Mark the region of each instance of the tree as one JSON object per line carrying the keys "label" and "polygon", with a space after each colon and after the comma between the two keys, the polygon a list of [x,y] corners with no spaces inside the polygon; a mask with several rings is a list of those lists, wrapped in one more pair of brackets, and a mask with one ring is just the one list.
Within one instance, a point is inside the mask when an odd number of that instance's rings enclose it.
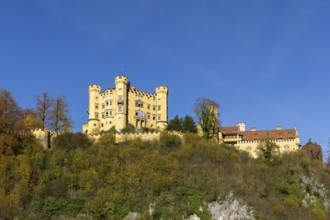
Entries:
{"label": "tree", "polygon": [[23,112],[18,106],[15,100],[12,98],[11,93],[4,89],[0,89],[0,154],[8,155],[13,154],[18,154],[23,147],[22,138],[26,135],[24,134],[29,134],[24,125],[23,118]]}
{"label": "tree", "polygon": [[72,121],[68,114],[69,110],[67,101],[66,101],[65,97],[61,96],[55,98],[53,102],[53,106],[49,114],[50,124],[50,128],[57,133],[62,132],[68,131],[71,129],[72,125]]}
{"label": "tree", "polygon": [[43,129],[46,128],[52,107],[53,103],[53,101],[52,99],[47,92],[44,92],[39,95],[36,96],[36,112],[37,116],[42,122],[42,127]]}
{"label": "tree", "polygon": [[168,131],[182,131],[182,119],[179,119],[178,115],[177,115],[173,118],[175,119],[170,120],[170,121],[167,128]]}
{"label": "tree", "polygon": [[34,110],[28,109],[29,110],[25,110],[24,116],[25,114],[24,120],[24,124],[27,128],[31,129],[42,128],[43,126],[43,122],[38,118],[37,114]]}
{"label": "tree", "polygon": [[258,148],[257,146],[259,156],[265,158],[263,159],[271,160],[275,157],[274,156],[278,154],[279,152],[279,146],[275,143],[268,139],[265,140],[262,140],[260,144],[259,143]]}
{"label": "tree", "polygon": [[167,128],[168,131],[176,131],[187,132],[196,133],[197,131],[195,123],[192,117],[188,115],[187,115],[183,118],[179,118],[177,114],[169,123],[168,127]]}
{"label": "tree", "polygon": [[202,136],[207,139],[210,139],[218,136],[218,129],[220,126],[218,110],[219,110],[219,106],[216,102],[204,97],[198,98],[194,106],[194,111],[196,115],[198,121],[198,125],[201,130]]}
{"label": "tree", "polygon": [[304,152],[312,159],[323,161],[323,158],[322,147],[316,143],[313,143],[310,138],[308,142],[308,143],[302,146],[301,150]]}
{"label": "tree", "polygon": [[23,112],[22,111],[19,107],[16,102],[12,97],[10,92],[4,89],[0,89],[0,133],[10,134],[17,133],[19,130],[24,129],[24,124],[22,120],[23,116]]}
{"label": "tree", "polygon": [[183,120],[182,127],[182,131],[185,132],[197,133],[197,131],[195,123],[192,117],[187,115],[186,115]]}
{"label": "tree", "polygon": [[135,126],[129,123],[125,128],[121,129],[121,132],[126,133],[134,133],[136,130]]}

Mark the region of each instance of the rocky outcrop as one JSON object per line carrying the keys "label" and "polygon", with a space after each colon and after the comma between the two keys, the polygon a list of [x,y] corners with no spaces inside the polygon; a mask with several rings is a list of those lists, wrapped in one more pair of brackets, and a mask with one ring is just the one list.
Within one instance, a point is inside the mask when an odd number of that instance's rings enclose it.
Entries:
{"label": "rocky outcrop", "polygon": [[[254,219],[254,213],[252,208],[250,207],[244,202],[234,197],[232,192],[231,192],[224,198],[226,199],[221,200],[220,198],[216,201],[209,203],[205,205],[208,210],[211,214],[212,216],[212,220],[232,220],[243,219],[247,220],[250,219]],[[187,220],[199,220],[200,218],[195,214],[190,216]]]}

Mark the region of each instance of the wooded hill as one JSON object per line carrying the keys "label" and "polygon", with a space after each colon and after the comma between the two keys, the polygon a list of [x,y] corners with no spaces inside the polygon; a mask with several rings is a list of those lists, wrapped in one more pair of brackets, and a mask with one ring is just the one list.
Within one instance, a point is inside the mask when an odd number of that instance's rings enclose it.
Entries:
{"label": "wooded hill", "polygon": [[253,159],[245,152],[240,152],[231,146],[221,145],[202,138],[195,134],[186,133],[183,140],[176,136],[165,132],[161,134],[159,141],[143,141],[139,139],[115,145],[113,132],[104,132],[97,142],[93,142],[81,133],[64,133],[54,139],[55,147],[45,151],[30,133],[24,122],[29,114],[18,108],[15,102],[6,92],[0,99],[0,219],[122,219],[132,212],[138,213],[138,219],[184,219],[194,214],[203,219],[211,219],[212,214],[206,204],[215,201],[224,201],[229,194],[247,204],[253,211],[254,219],[330,219],[329,207],[330,167],[320,160],[319,146],[311,142],[295,153],[279,155],[272,152],[272,148],[266,148],[258,159]]}
{"label": "wooded hill", "polygon": [[[330,169],[318,160],[312,160],[304,151],[267,158],[251,159],[247,153],[240,152],[229,146],[221,145],[202,139],[194,134],[186,134],[183,144],[176,136],[163,133],[160,141],[144,142],[138,139],[128,143],[114,144],[113,134],[105,133],[97,143],[92,143],[85,135],[68,133],[59,136],[55,141],[56,148],[46,151],[32,138],[26,141],[23,152],[17,155],[0,155],[0,216],[5,219],[39,219],[56,218],[60,216],[75,218],[91,217],[97,219],[122,219],[130,212],[138,212],[141,219],[181,219],[196,213],[201,219],[211,219],[211,213],[205,209],[201,209],[206,203],[224,198],[230,192],[253,208],[255,219],[329,219],[330,214],[326,207],[329,195]],[[150,203],[156,205],[151,216],[148,211]],[[313,182],[307,183],[303,181],[308,178]]]}

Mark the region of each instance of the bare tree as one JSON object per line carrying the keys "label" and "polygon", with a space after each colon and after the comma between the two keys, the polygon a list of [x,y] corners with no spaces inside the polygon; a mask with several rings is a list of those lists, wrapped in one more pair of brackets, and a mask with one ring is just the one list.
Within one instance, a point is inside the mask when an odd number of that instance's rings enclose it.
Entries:
{"label": "bare tree", "polygon": [[54,99],[53,104],[52,110],[50,112],[50,128],[57,133],[62,132],[68,131],[71,129],[72,125],[72,121],[68,114],[69,111],[68,104],[64,96],[59,96]]}
{"label": "bare tree", "polygon": [[52,108],[53,102],[52,98],[51,98],[47,92],[43,92],[42,94],[36,96],[36,112],[37,116],[42,122],[42,127],[44,130],[48,124],[49,116]]}
{"label": "bare tree", "polygon": [[196,115],[198,123],[198,126],[204,138],[209,139],[213,138],[218,136],[218,128],[220,127],[219,114],[218,115],[219,106],[216,102],[207,98],[203,97],[199,98],[198,98],[194,106],[194,111]]}

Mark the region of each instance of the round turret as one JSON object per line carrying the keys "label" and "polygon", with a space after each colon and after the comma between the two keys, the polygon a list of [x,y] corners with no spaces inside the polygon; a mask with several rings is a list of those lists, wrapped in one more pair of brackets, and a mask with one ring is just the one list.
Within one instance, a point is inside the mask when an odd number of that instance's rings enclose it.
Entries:
{"label": "round turret", "polygon": [[115,84],[120,83],[128,84],[128,82],[129,82],[127,77],[125,76],[116,76],[115,79]]}
{"label": "round turret", "polygon": [[92,84],[93,85],[89,85],[89,92],[95,91],[96,92],[100,92],[101,90],[101,86],[100,85]]}
{"label": "round turret", "polygon": [[156,93],[166,93],[167,95],[168,91],[168,87],[166,86],[158,86],[160,87],[156,87]]}

